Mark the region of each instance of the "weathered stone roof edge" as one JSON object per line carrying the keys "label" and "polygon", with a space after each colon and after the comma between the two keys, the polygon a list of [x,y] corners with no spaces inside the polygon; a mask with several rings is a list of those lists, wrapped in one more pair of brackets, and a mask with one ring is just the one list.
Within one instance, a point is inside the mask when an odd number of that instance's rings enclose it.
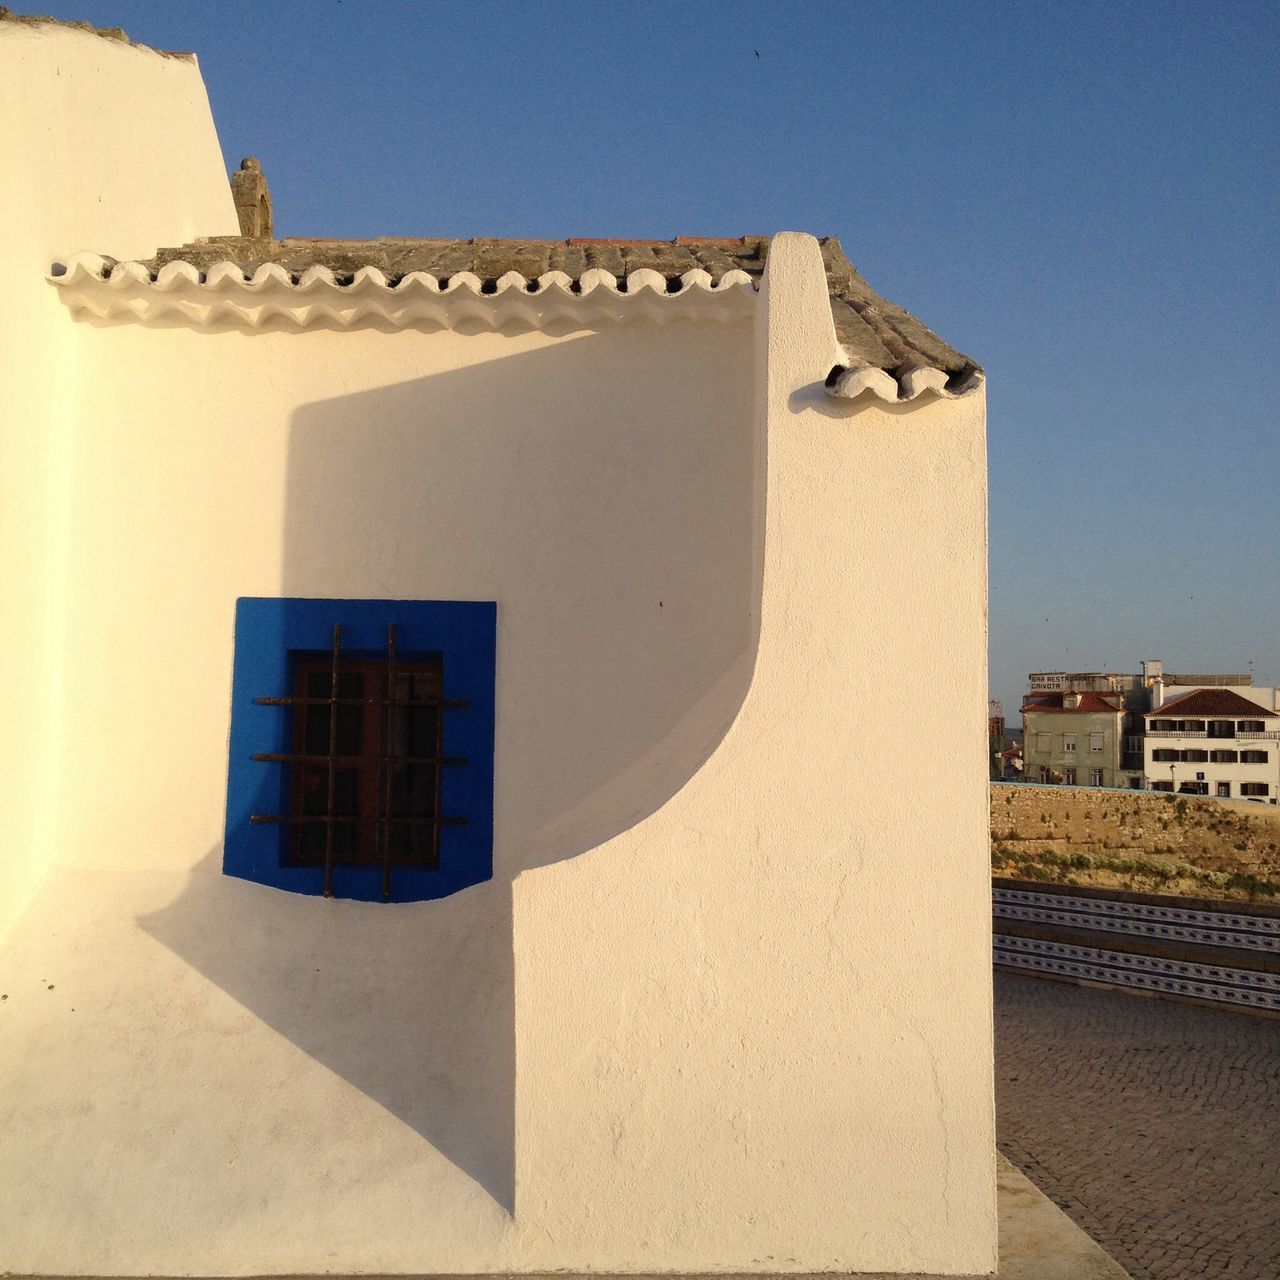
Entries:
{"label": "weathered stone roof edge", "polygon": [[31,15],[15,13],[6,6],[0,5],[0,22],[24,26],[57,26],[81,31],[106,39],[125,44],[133,48],[154,53],[162,57],[196,61],[196,55],[191,52],[170,51],[157,49],[137,41],[131,40],[123,29],[118,27],[100,28],[86,21],[60,19],[50,15]]}
{"label": "weathered stone roof edge", "polygon": [[983,385],[984,377],[980,365],[950,346],[905,309],[879,295],[860,274],[844,252],[838,237],[827,237],[820,240],[837,339],[848,363],[833,368],[827,378],[827,393],[838,399],[852,399],[872,390],[883,399],[892,399],[891,383],[898,399],[910,400],[927,391],[947,397],[963,396]]}

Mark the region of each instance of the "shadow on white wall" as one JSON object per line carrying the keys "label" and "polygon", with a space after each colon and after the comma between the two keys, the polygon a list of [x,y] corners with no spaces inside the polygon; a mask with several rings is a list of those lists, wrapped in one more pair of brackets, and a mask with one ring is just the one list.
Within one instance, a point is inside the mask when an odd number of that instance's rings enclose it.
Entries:
{"label": "shadow on white wall", "polygon": [[620,330],[300,407],[290,423],[282,596],[497,600],[498,624],[494,879],[437,902],[387,906],[302,898],[221,876],[221,848],[210,850],[176,901],[141,921],[150,933],[280,1033],[408,1124],[508,1210],[513,1206],[514,1008],[512,881],[521,871],[592,850],[660,808],[699,769],[731,725],[751,681],[759,620],[765,446],[752,407],[750,330],[690,333],[675,325],[637,335]]}

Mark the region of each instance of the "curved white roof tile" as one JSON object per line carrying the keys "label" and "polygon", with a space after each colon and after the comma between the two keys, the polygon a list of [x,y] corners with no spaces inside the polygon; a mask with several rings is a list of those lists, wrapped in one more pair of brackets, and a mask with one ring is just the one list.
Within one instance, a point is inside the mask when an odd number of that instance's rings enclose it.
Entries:
{"label": "curved white roof tile", "polygon": [[[327,240],[260,240],[228,236],[159,252],[151,262],[115,262],[92,253],[78,254],[51,278],[72,310],[104,318],[256,327],[272,321],[350,327],[373,319],[403,326],[583,329],[639,318],[731,321],[751,314],[768,253],[768,238],[711,239],[679,238],[675,241]],[[984,384],[980,367],[941,341],[909,313],[875,294],[844,256],[837,240],[821,242],[840,361],[826,380],[827,395],[844,402],[868,395],[889,402],[911,401],[925,395],[964,396]]]}
{"label": "curved white roof tile", "polygon": [[188,261],[169,261],[154,273],[140,262],[114,262],[94,253],[78,253],[51,279],[73,311],[101,319],[180,320],[196,325],[229,324],[257,327],[279,319],[302,326],[320,323],[349,327],[374,318],[395,324],[449,328],[461,324],[489,328],[563,326],[589,327],[636,318],[659,320],[679,318],[730,321],[750,315],[755,303],[754,284],[744,272],[729,272],[715,285],[707,272],[689,272],[674,292],[659,272],[641,268],[622,281],[602,269],[587,270],[576,282],[564,272],[551,271],[533,281],[511,270],[488,286],[476,273],[460,270],[443,281],[425,271],[412,271],[392,284],[378,267],[363,266],[345,283],[326,265],[316,263],[297,276],[276,262],[263,263],[249,276],[237,263],[222,260],[202,270]]}

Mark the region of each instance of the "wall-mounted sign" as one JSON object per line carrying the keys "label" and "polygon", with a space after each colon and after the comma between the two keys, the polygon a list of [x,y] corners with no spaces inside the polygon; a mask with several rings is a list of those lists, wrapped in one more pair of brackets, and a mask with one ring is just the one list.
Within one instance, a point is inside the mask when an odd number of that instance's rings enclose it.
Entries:
{"label": "wall-mounted sign", "polygon": [[1065,672],[1054,672],[1050,673],[1029,673],[1029,688],[1031,692],[1050,692],[1065,689],[1067,682],[1067,676]]}

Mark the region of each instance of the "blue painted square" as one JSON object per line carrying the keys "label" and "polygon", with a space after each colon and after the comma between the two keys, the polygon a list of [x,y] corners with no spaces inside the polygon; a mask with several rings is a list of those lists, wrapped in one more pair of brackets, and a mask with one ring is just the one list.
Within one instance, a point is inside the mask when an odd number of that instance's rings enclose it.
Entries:
{"label": "blue painted square", "polygon": [[[254,754],[291,752],[293,708],[257,705],[257,698],[287,696],[291,691],[291,653],[330,650],[334,624],[342,626],[342,651],[385,653],[389,625],[397,625],[397,646],[402,653],[439,654],[443,657],[444,699],[470,703],[444,712],[444,755],[466,757],[467,765],[442,769],[440,814],[467,818],[467,825],[441,827],[439,868],[395,866],[391,876],[391,901],[411,901],[441,897],[492,877],[492,838],[496,605],[491,602],[351,600],[246,597],[237,601],[223,873],[299,893],[323,893],[323,868],[286,864],[286,826],[253,823],[250,815],[289,812],[284,780],[286,766],[253,760]],[[334,897],[383,901],[381,867],[340,865],[333,868]]]}

